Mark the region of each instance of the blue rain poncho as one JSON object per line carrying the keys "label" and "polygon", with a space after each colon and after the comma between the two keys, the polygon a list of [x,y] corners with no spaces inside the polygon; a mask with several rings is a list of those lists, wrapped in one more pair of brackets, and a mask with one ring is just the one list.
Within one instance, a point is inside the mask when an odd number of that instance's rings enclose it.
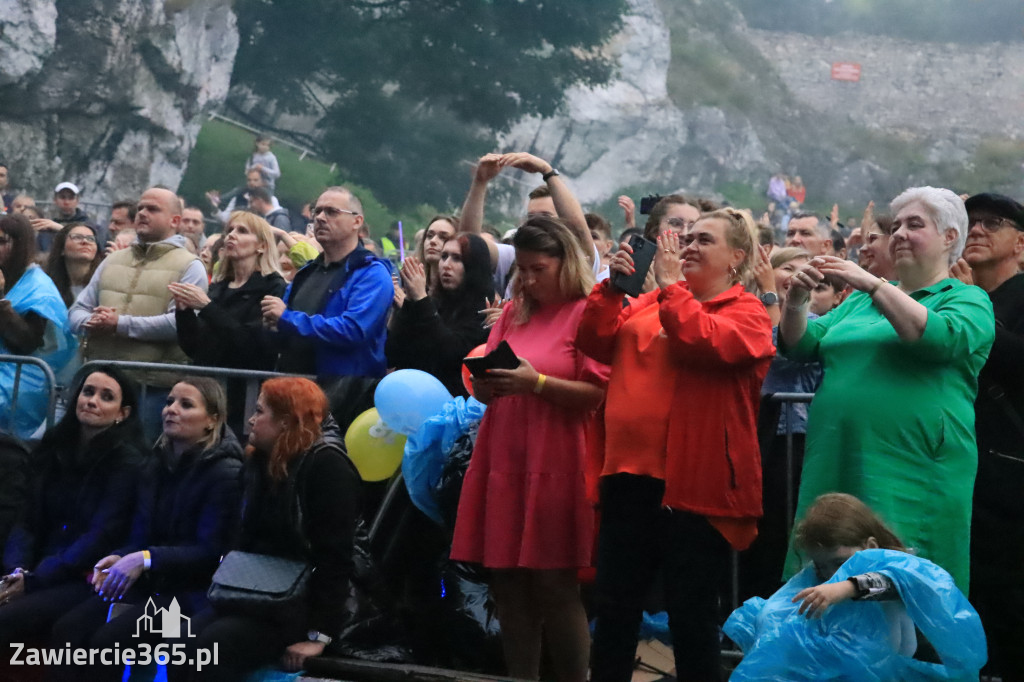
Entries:
{"label": "blue rain poncho", "polygon": [[[986,640],[978,614],[955,585],[949,573],[930,561],[893,550],[871,549],[854,553],[827,583],[839,582],[867,572],[879,572],[893,581],[901,600],[885,601],[846,601],[829,607],[820,619],[807,619],[791,599],[803,589],[819,584],[813,566],[807,566],[767,600],[753,597],[732,613],[724,627],[725,632],[744,652],[744,658],[730,678],[730,682],[838,680],[853,682],[912,682],[928,680],[976,680],[986,660]],[[941,657],[942,665],[912,659],[916,644],[915,625]]]}

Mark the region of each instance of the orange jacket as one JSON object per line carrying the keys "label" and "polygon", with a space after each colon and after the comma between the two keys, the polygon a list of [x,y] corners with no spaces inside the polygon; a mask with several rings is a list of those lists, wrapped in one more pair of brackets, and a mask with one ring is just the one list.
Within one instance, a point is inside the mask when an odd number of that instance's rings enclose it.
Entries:
{"label": "orange jacket", "polygon": [[761,469],[756,427],[761,385],[774,355],[771,322],[761,302],[737,284],[708,302],[697,302],[684,282],[639,297],[622,308],[623,296],[603,281],[590,294],[575,340],[581,351],[612,367],[605,407],[606,444],[601,474],[630,473],[665,479],[664,505],[711,517],[746,518],[761,516]]}

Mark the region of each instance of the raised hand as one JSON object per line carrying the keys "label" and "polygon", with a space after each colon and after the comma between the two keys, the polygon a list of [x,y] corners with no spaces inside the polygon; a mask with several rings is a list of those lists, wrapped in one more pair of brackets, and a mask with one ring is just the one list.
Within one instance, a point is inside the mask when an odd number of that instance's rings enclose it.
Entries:
{"label": "raised hand", "polygon": [[501,169],[500,160],[502,155],[495,153],[489,153],[480,158],[475,168],[474,173],[476,180],[484,183],[488,182],[498,175]]}
{"label": "raised hand", "polygon": [[543,174],[552,170],[551,164],[536,156],[525,152],[516,152],[502,155],[499,161],[500,167],[513,167],[527,172]]}
{"label": "raised hand", "polygon": [[624,210],[624,220],[627,228],[636,228],[635,215],[635,203],[628,195],[622,195],[618,197],[617,203]]}
{"label": "raised hand", "polygon": [[415,256],[410,256],[404,261],[400,272],[406,293],[408,298],[413,301],[418,301],[427,297],[427,285],[425,269]]}
{"label": "raised hand", "polygon": [[959,258],[950,268],[950,277],[958,279],[969,286],[974,284],[972,267],[963,258]]}
{"label": "raised hand", "polygon": [[657,238],[657,250],[654,260],[653,269],[657,285],[663,289],[683,279],[682,270],[681,250],[678,233],[666,229]]}
{"label": "raised hand", "polygon": [[173,282],[168,285],[169,291],[180,309],[189,308],[195,310],[201,310],[212,301],[209,297],[200,287],[192,284],[179,282]]}

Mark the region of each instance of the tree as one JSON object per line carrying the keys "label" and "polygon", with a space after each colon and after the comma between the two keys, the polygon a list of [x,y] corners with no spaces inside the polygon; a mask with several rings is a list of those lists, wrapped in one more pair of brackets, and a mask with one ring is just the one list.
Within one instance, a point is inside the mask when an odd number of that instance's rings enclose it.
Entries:
{"label": "tree", "polygon": [[457,202],[469,170],[459,168],[459,160],[472,159],[492,146],[494,134],[526,114],[554,114],[571,84],[596,85],[608,81],[614,64],[601,46],[620,28],[626,0],[241,0],[236,4],[241,42],[232,79],[259,97],[292,111],[313,109],[321,114],[319,126],[325,151],[357,181],[371,187],[385,202],[406,206],[428,201],[440,206]]}

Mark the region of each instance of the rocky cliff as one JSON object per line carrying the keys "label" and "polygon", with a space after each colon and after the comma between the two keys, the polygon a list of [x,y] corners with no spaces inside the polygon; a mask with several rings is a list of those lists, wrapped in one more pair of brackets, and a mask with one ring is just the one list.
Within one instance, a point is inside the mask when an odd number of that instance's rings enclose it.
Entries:
{"label": "rocky cliff", "polygon": [[[573,88],[561,116],[523,120],[501,139],[502,149],[527,149],[546,157],[566,173],[584,203],[600,204],[622,189],[689,192],[716,195],[731,184],[750,185],[755,196],[763,191],[769,175],[778,170],[803,175],[811,196],[852,206],[888,198],[911,183],[954,184],[975,170],[979,150],[1024,136],[1019,120],[1024,49],[1020,44],[950,45],[851,35],[828,38],[750,29],[730,3],[631,1],[625,29],[611,45],[621,65],[616,81],[600,89]],[[832,62],[857,62],[863,66],[860,83],[831,80]],[[509,211],[518,210],[530,185],[507,185],[503,201]],[[1013,174],[989,173],[1003,191],[1013,191]],[[688,69],[707,71],[703,74],[679,73]]]}
{"label": "rocky cliff", "polygon": [[107,202],[135,194],[153,183],[177,188],[206,110],[226,98],[239,37],[229,0],[0,0],[0,155],[11,167],[12,185],[46,200],[56,183],[68,179],[82,186],[85,201]]}

